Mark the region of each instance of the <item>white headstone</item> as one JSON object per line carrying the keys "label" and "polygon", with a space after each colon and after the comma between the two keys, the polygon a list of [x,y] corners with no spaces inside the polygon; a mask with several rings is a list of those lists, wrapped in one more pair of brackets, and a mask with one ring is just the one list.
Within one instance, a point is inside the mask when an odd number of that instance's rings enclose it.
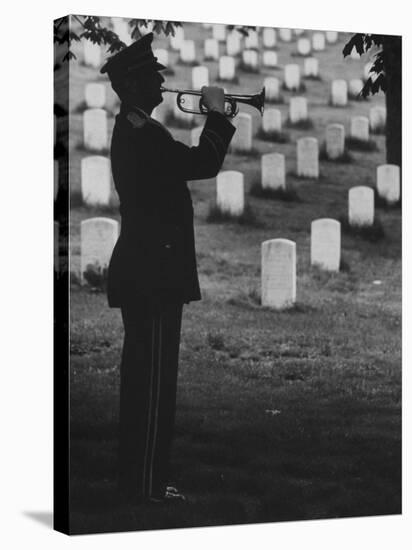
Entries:
{"label": "white headstone", "polygon": [[200,145],[199,144],[199,139],[201,134],[203,130],[203,126],[199,126],[201,127],[196,127],[191,130],[191,145],[192,147]]}
{"label": "white headstone", "polygon": [[353,97],[359,97],[361,92],[363,88],[363,81],[360,79],[351,79],[349,82],[348,91],[349,89],[349,94]]}
{"label": "white headstone", "polygon": [[396,203],[400,198],[400,170],[399,166],[390,164],[385,164],[377,167],[377,189],[379,196],[385,199],[389,203]]}
{"label": "white headstone", "polygon": [[54,162],[54,200],[56,200],[58,192],[59,184],[59,163],[57,159],[55,159]]}
{"label": "white headstone", "polygon": [[318,77],[319,73],[319,61],[318,59],[313,57],[309,57],[304,60],[304,74],[305,76],[314,77]]}
{"label": "white headstone", "polygon": [[86,109],[83,114],[83,139],[85,148],[91,150],[100,151],[108,147],[107,113],[102,109]]}
{"label": "white headstone", "polygon": [[284,66],[284,79],[285,85],[288,90],[298,90],[300,85],[300,69],[299,65],[295,64],[289,64]]}
{"label": "white headstone", "polygon": [[277,109],[269,108],[264,111],[262,119],[262,128],[265,133],[277,132],[281,131],[282,124],[281,111]]}
{"label": "white headstone", "polygon": [[277,67],[278,63],[278,58],[277,53],[272,51],[267,50],[263,52],[263,65],[266,67]]}
{"label": "white headstone", "polygon": [[226,39],[226,26],[222,24],[214,24],[212,28],[213,38],[219,41],[220,42],[224,42]]}
{"label": "white headstone", "polygon": [[341,255],[341,225],[339,221],[332,219],[325,218],[312,221],[311,226],[311,265],[316,265],[323,269],[330,271],[339,271]]}
{"label": "white headstone", "polygon": [[191,63],[195,62],[196,59],[195,44],[194,40],[183,40],[181,43],[180,54],[180,58],[183,63]]}
{"label": "white headstone", "polygon": [[279,100],[280,96],[280,83],[278,78],[274,77],[267,77],[269,78],[265,78],[264,82],[265,92],[265,97],[267,101],[275,101]]}
{"label": "white headstone", "polygon": [[333,80],[331,86],[331,101],[332,105],[337,106],[347,106],[347,98],[348,92],[347,87],[347,83],[344,79]]}
{"label": "white headstone", "polygon": [[286,184],[285,177],[285,159],[284,155],[277,153],[268,153],[261,156],[261,174],[262,172],[261,180],[262,188],[276,189],[285,188]]}
{"label": "white headstone", "polygon": [[305,137],[297,140],[297,175],[304,177],[317,179],[319,176],[319,157],[318,140],[313,137]]}
{"label": "white headstone", "polygon": [[233,31],[228,34],[226,41],[226,52],[228,56],[235,56],[239,54],[241,50],[241,36],[239,32],[237,31]]}
{"label": "white headstone", "polygon": [[278,30],[280,39],[285,42],[290,42],[292,38],[292,30],[287,28],[281,28]]}
{"label": "white headstone", "polygon": [[259,47],[258,35],[256,31],[252,30],[248,30],[248,36],[245,37],[245,48],[248,49],[258,49]]}
{"label": "white headstone", "polygon": [[98,109],[104,108],[106,101],[106,88],[104,84],[100,83],[87,83],[85,87],[85,100],[87,108],[100,108]]}
{"label": "white headstone", "polygon": [[348,218],[350,225],[367,226],[373,225],[374,219],[374,193],[372,188],[365,186],[357,186],[351,188],[348,193],[349,201],[348,200],[349,214]]}
{"label": "white headstone", "polygon": [[209,38],[205,40],[204,45],[204,52],[205,58],[212,60],[217,60],[219,57],[219,44],[217,40],[212,38]]}
{"label": "white headstone", "polygon": [[321,32],[317,32],[313,34],[312,39],[312,46],[314,51],[323,51],[325,48],[325,34]]}
{"label": "white headstone", "polygon": [[369,141],[369,119],[365,116],[356,116],[351,118],[350,135],[354,138],[364,141]]}
{"label": "white headstone", "polygon": [[311,48],[311,43],[309,39],[303,37],[298,39],[297,44],[297,50],[298,54],[305,56],[310,54]]}
{"label": "white headstone", "polygon": [[209,72],[207,67],[203,66],[197,66],[192,69],[192,85],[194,90],[200,90],[204,86],[209,86]]}
{"label": "white headstone", "polygon": [[83,40],[83,47],[84,63],[88,66],[94,68],[100,68],[102,64],[102,60],[101,49],[100,45],[92,43],[90,40]]}
{"label": "white headstone", "polygon": [[276,46],[276,38],[277,38],[276,34],[276,30],[273,28],[264,28],[263,31],[263,46],[266,48],[272,48]]}
{"label": "white headstone", "polygon": [[113,25],[113,29],[115,33],[119,36],[120,40],[128,46],[131,44],[132,40],[130,33],[130,29],[127,20],[123,18],[117,17],[113,17],[111,18]]}
{"label": "white headstone", "polygon": [[252,147],[252,115],[247,113],[239,113],[232,122],[236,127],[236,131],[232,139],[231,146],[231,150],[239,152],[247,152],[251,151]]}
{"label": "white headstone", "polygon": [[176,27],[174,30],[175,33],[174,36],[170,36],[170,44],[172,49],[178,51],[180,51],[182,42],[183,42],[184,38],[184,31],[183,27]]}
{"label": "white headstone", "polygon": [[326,151],[327,155],[330,159],[334,159],[338,158],[343,155],[345,147],[345,129],[343,124],[334,123],[328,125],[326,129]]}
{"label": "white headstone", "polygon": [[84,273],[90,265],[102,269],[107,268],[109,263],[112,252],[118,238],[119,230],[119,225],[117,221],[112,219],[102,217],[98,217],[81,221],[80,225],[81,255],[81,281],[85,284]]}
{"label": "white headstone", "polygon": [[290,98],[289,111],[289,119],[291,123],[295,123],[303,120],[307,120],[308,117],[307,100],[305,97],[299,97],[295,96]]}
{"label": "white headstone", "polygon": [[153,50],[154,55],[158,58],[158,62],[165,66],[166,67],[168,67],[169,63],[169,53],[167,49],[162,48],[158,48]]}
{"label": "white headstone", "polygon": [[243,50],[242,55],[242,60],[245,66],[255,70],[258,66],[258,53],[256,50],[252,50],[248,49],[249,50]]}
{"label": "white headstone", "polygon": [[229,81],[235,79],[235,58],[227,56],[222,56],[219,60],[219,79],[223,80],[227,80]]}
{"label": "white headstone", "polygon": [[370,109],[369,117],[370,127],[371,131],[375,131],[379,129],[383,129],[386,124],[386,107],[377,106]]}
{"label": "white headstone", "polygon": [[286,239],[271,239],[262,243],[261,248],[261,284],[262,306],[271,307],[278,309],[283,309],[291,307],[296,302],[296,243]]}
{"label": "white headstone", "polygon": [[111,175],[110,160],[102,156],[90,156],[84,157],[81,161],[81,192],[84,203],[94,206],[99,205],[109,205],[111,197]]}
{"label": "white headstone", "polygon": [[244,210],[244,175],[240,172],[231,170],[229,171],[223,171],[218,174],[216,182],[217,184],[217,207],[222,212],[237,216],[242,214]]}
{"label": "white headstone", "polygon": [[326,34],[326,41],[331,44],[336,43],[338,40],[338,32],[336,31],[326,31],[325,36]]}

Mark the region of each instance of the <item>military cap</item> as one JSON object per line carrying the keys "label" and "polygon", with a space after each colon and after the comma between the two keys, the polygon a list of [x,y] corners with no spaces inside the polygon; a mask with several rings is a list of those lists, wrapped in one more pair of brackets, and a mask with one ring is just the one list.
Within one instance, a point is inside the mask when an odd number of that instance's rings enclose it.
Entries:
{"label": "military cap", "polygon": [[109,77],[121,75],[139,71],[144,69],[151,68],[155,70],[164,70],[166,67],[158,62],[152,51],[151,44],[153,40],[153,33],[150,32],[126,48],[120,51],[108,59],[100,70],[100,74],[108,73]]}

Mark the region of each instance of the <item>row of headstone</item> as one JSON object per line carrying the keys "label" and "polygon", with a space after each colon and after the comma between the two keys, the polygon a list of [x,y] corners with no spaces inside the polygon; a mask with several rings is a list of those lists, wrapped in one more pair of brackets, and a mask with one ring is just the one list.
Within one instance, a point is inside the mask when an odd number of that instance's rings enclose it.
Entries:
{"label": "row of headstone", "polygon": [[[282,310],[292,307],[296,301],[296,243],[288,239],[278,238],[264,241],[261,246],[261,305],[267,307]],[[310,257],[311,264],[325,270],[335,272],[339,271],[341,258],[341,224],[337,220],[325,218],[312,221],[311,226],[311,242]]]}

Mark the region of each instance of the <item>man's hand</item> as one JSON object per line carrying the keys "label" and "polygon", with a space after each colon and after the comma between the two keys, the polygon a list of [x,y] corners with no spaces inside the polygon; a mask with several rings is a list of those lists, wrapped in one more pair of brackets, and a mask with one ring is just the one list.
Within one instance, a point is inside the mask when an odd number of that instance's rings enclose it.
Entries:
{"label": "man's hand", "polygon": [[209,111],[215,110],[223,114],[225,113],[225,109],[224,92],[223,88],[212,86],[203,86],[201,90],[202,94],[202,100],[204,104]]}

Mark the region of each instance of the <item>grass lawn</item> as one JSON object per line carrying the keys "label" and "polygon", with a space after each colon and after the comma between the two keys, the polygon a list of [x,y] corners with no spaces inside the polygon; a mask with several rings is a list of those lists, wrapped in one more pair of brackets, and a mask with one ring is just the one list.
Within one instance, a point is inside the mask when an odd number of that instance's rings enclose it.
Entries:
{"label": "grass lawn", "polygon": [[[368,114],[370,106],[383,104],[383,95],[339,109],[328,105],[330,83],[333,78],[355,78],[361,74],[366,61],[342,60],[341,53],[346,37],[342,35],[339,42],[318,53],[322,80],[306,82],[311,129],[288,128],[289,142],[277,143],[254,139],[257,157],[228,154],[223,168],[243,171],[247,202],[260,224],[250,225],[206,220],[215,196],[215,180],[190,182],[194,206],[198,260],[203,300],[184,307],[174,455],[174,478],[191,503],[172,507],[129,506],[119,499],[115,485],[119,375],[122,329],[119,311],[108,308],[105,295],[72,285],[71,299],[71,530],[76,533],[216,525],[390,514],[401,513],[401,209],[377,209],[376,213],[384,230],[384,237],[374,243],[353,233],[342,233],[342,270],[332,275],[310,267],[310,222],[319,217],[339,218],[346,215],[348,190],[354,185],[375,185],[376,166],[385,162],[384,136],[373,136],[379,148],[372,152],[352,151],[350,164],[321,161],[319,181],[296,178],[296,139],[311,135],[323,142],[327,123],[344,123],[348,131],[351,116]],[[265,239],[283,237],[297,242],[297,305],[289,311],[277,312],[259,306],[260,280],[260,245]],[[296,191],[299,201],[269,199],[248,193],[260,177],[260,154],[277,151],[286,155],[287,183]],[[84,83],[98,79],[94,70],[73,64],[71,104],[71,189],[75,197],[80,188],[80,160],[86,153],[76,146],[81,142],[81,115],[75,109],[83,100]],[[100,213],[78,205],[71,211],[71,270],[79,270],[80,221]],[[234,93],[259,91],[266,76],[282,74],[265,68],[260,74],[240,73],[240,83],[227,88]],[[176,64],[175,73],[166,83],[178,87],[190,87],[190,68]],[[185,23],[186,36],[195,39],[199,50],[208,30]],[[291,61],[295,43],[282,43],[278,52],[280,67]],[[260,128],[260,115],[247,106],[241,109],[252,114],[255,133]],[[176,128],[172,133],[189,144],[190,131]],[[217,62],[207,62],[212,83],[217,75]],[[283,120],[287,119],[289,93],[284,91]],[[159,38],[154,47],[161,47],[166,41]],[[196,116],[199,126],[205,120]],[[298,57],[292,61],[304,65]],[[115,211],[110,217],[120,219]]]}

